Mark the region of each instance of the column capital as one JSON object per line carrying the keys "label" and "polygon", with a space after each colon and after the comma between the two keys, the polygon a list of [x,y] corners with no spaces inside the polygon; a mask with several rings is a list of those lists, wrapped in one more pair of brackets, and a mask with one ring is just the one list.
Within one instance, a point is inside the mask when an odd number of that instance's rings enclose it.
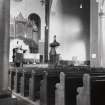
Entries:
{"label": "column capital", "polygon": [[105,13],[105,8],[104,10],[105,4],[105,0],[97,0],[95,1],[99,4],[98,5],[99,16],[103,16]]}
{"label": "column capital", "polygon": [[101,17],[105,17],[105,11],[101,10],[99,13],[100,18]]}
{"label": "column capital", "polygon": [[105,0],[96,0],[96,2],[102,4],[103,5],[105,1]]}
{"label": "column capital", "polygon": [[96,1],[98,4],[100,0],[96,0]]}

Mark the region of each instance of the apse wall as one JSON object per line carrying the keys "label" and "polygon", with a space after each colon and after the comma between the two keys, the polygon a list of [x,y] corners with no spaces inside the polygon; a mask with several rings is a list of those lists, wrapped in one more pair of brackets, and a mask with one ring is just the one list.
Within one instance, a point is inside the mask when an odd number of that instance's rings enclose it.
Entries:
{"label": "apse wall", "polygon": [[[79,60],[89,60],[90,58],[90,24],[90,4],[89,0],[82,0],[84,1],[76,0],[53,0],[50,16],[50,42],[52,42],[53,36],[56,35],[57,37],[57,41],[60,42],[60,46],[57,50],[57,52],[61,54],[62,59],[67,60],[72,60],[72,57],[76,56],[78,59]],[[82,4],[82,8],[80,8],[81,2]]]}
{"label": "apse wall", "polygon": [[45,8],[44,4],[43,7],[40,1],[41,0],[23,0],[19,2],[18,0],[17,2],[14,0],[10,0],[10,14],[11,18],[14,18],[15,17],[21,12],[24,18],[28,18],[28,16],[32,13],[36,13],[38,16],[39,14],[39,16],[41,19],[41,40],[44,41],[44,37],[45,23]]}

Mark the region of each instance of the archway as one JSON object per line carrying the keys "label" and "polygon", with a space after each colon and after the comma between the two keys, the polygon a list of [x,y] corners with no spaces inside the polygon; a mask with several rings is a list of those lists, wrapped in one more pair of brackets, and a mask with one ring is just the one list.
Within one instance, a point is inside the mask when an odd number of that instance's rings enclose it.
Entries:
{"label": "archway", "polygon": [[35,13],[31,13],[28,17],[28,24],[27,31],[30,29],[28,28],[32,28],[32,38],[36,43],[37,45],[40,39],[41,33],[41,20],[39,16]]}

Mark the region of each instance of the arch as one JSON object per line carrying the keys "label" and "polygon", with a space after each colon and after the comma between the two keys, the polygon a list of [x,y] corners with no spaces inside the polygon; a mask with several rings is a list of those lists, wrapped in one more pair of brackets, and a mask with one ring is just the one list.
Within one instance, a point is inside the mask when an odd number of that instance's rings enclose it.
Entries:
{"label": "arch", "polygon": [[39,38],[38,36],[39,40],[41,36],[41,19],[39,15],[35,13],[31,13],[30,15],[29,13],[28,20],[30,22],[35,22],[33,23],[37,26],[38,30],[38,32]]}

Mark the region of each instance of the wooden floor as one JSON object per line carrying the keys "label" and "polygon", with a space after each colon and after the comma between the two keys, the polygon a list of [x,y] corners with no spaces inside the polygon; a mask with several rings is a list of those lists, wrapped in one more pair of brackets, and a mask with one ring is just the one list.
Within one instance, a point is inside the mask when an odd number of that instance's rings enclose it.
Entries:
{"label": "wooden floor", "polygon": [[13,97],[16,97],[17,99],[17,105],[40,105],[40,101],[39,100],[35,102],[30,100],[29,98],[21,96],[20,94],[13,93]]}

